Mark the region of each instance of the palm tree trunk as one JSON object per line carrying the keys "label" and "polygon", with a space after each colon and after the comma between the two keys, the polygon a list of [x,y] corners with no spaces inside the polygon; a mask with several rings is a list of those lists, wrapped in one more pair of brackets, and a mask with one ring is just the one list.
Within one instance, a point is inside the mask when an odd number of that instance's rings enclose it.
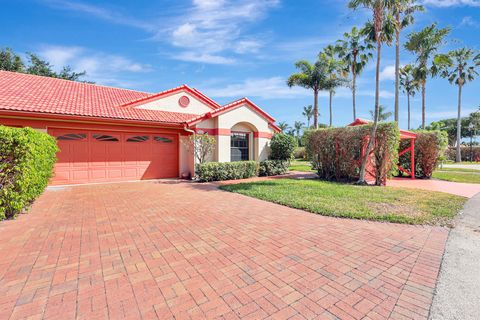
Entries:
{"label": "palm tree trunk", "polygon": [[410,130],[410,94],[407,94],[408,111],[408,130]]}
{"label": "palm tree trunk", "polygon": [[398,124],[399,120],[399,81],[400,49],[400,32],[399,28],[400,20],[400,14],[397,13],[396,18],[397,22],[396,33],[395,64],[395,94],[394,115],[394,119]]}
{"label": "palm tree trunk", "polygon": [[[366,166],[368,161],[370,157],[370,153],[373,147],[374,142],[376,138],[376,133],[378,121],[379,113],[379,98],[380,86],[379,86],[381,55],[381,41],[377,38],[377,53],[376,74],[375,85],[376,83],[375,96],[375,108],[374,121],[371,130],[367,147],[363,156],[358,184],[366,184],[365,178],[366,170]],[[380,181],[376,181],[376,185],[382,182]]]}
{"label": "palm tree trunk", "polygon": [[425,81],[422,81],[422,129],[425,129],[425,96]]}
{"label": "palm tree trunk", "polygon": [[315,129],[318,129],[318,89],[314,89],[314,112],[313,116],[314,124],[313,124]]}
{"label": "palm tree trunk", "polygon": [[457,86],[459,87],[458,96],[458,108],[457,123],[457,127],[456,156],[456,162],[461,162],[461,112],[461,107],[462,87],[462,83]]}
{"label": "palm tree trunk", "polygon": [[353,110],[353,119],[355,122],[356,116],[356,74],[355,69],[356,68],[352,67],[352,92]]}
{"label": "palm tree trunk", "polygon": [[331,90],[329,93],[329,104],[330,120],[330,127],[332,127],[332,116],[333,118],[332,111],[332,99],[333,93]]}

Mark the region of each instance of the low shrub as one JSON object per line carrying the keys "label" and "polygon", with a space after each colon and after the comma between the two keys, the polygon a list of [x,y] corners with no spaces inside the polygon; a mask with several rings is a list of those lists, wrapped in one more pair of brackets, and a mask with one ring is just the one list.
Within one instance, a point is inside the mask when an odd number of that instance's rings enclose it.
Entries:
{"label": "low shrub", "polygon": [[0,220],[14,217],[28,208],[31,204],[44,190],[48,183],[49,179],[52,175],[58,149],[54,138],[45,133],[42,133],[30,128],[13,128],[0,126]]}
{"label": "low shrub", "polygon": [[255,161],[238,161],[236,162],[210,162],[198,164],[196,169],[196,173],[198,181],[203,182],[215,181],[232,180],[243,179],[252,177],[257,176],[258,170],[258,163]]}
{"label": "low shrub", "polygon": [[289,165],[289,161],[283,160],[266,160],[259,163],[259,176],[272,176],[284,174],[288,172]]}
{"label": "low shrub", "polygon": [[[417,135],[415,142],[415,176],[421,178],[430,178],[438,165],[439,161],[443,158],[447,147],[448,141],[447,133],[437,130],[419,130],[414,131]],[[411,171],[410,151],[399,157],[399,165],[408,171]],[[400,146],[402,150],[410,146],[410,140],[402,140]]]}
{"label": "low shrub", "polygon": [[[319,129],[310,132],[307,139],[307,146],[306,150],[309,157],[320,178],[332,181],[354,181],[358,179],[362,158],[362,151],[368,142],[368,138],[371,128],[371,124],[359,126],[336,128]],[[394,168],[398,158],[399,129],[395,123],[379,123],[377,131],[377,137],[368,165],[369,174],[375,177],[377,185],[385,182],[386,178],[395,172]]]}
{"label": "low shrub", "polygon": [[294,158],[297,159],[306,159],[306,151],[305,147],[296,147],[294,153]]}
{"label": "low shrub", "polygon": [[282,133],[278,133],[273,136],[270,142],[270,159],[275,160],[291,160],[293,157],[295,149],[297,146],[297,141],[293,136]]}

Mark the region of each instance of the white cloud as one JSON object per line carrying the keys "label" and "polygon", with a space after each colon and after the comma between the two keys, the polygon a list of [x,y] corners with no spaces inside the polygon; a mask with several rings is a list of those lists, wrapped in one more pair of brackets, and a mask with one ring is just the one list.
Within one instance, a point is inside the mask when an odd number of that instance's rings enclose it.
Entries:
{"label": "white cloud", "polygon": [[471,27],[476,28],[480,27],[480,22],[476,20],[470,16],[465,16],[464,18],[463,16],[461,23],[460,22],[460,27]]}
{"label": "white cloud", "polygon": [[432,6],[437,7],[443,7],[462,6],[467,6],[480,7],[480,1],[478,0],[423,0],[423,4]]}
{"label": "white cloud", "polygon": [[40,1],[53,8],[75,12],[90,15],[108,21],[121,25],[125,25],[142,29],[149,31],[153,31],[157,28],[154,25],[144,21],[132,18],[113,10],[98,6],[77,1],[65,0],[40,0]]}
{"label": "white cloud", "polygon": [[391,65],[384,67],[384,68],[380,73],[380,79],[381,81],[388,80],[395,80],[395,65]]}
{"label": "white cloud", "polygon": [[263,18],[268,10],[276,6],[280,0],[246,0],[242,1],[224,0],[193,0],[193,6],[183,15],[172,20],[173,26],[160,30],[154,38],[161,41],[167,41],[174,46],[181,49],[183,53],[172,57],[183,60],[206,63],[223,63],[228,64],[234,62],[233,54],[249,54],[258,52],[262,45],[258,35],[251,35],[246,31],[247,27]]}
{"label": "white cloud", "polygon": [[239,59],[233,59],[236,55],[252,54],[258,52],[262,46],[261,35],[253,34],[248,31],[249,27],[263,18],[270,9],[276,7],[281,0],[191,0],[191,4],[181,6],[178,12],[164,16],[160,19],[143,20],[134,18],[120,10],[73,0],[37,0],[55,9],[66,10],[83,15],[90,16],[114,23],[142,29],[152,34],[151,40],[166,42],[171,45],[182,50],[180,54],[170,55],[175,59],[186,61],[217,64],[221,63],[230,64]]}
{"label": "white cloud", "polygon": [[265,99],[292,98],[308,96],[312,96],[312,92],[306,89],[295,87],[290,89],[286,84],[286,79],[282,77],[271,77],[269,78],[261,78],[247,79],[240,83],[232,84],[221,86],[202,89],[207,95],[218,98],[222,98],[226,97],[230,98],[251,97],[259,97]]}
{"label": "white cloud", "polygon": [[171,57],[177,60],[185,61],[190,62],[194,62],[212,64],[232,64],[236,61],[234,59],[225,57],[224,56],[206,53],[190,52],[186,51]]}
{"label": "white cloud", "polygon": [[237,40],[235,44],[233,49],[236,53],[240,54],[251,53],[256,53],[262,46],[262,45],[259,41],[251,40]]}
{"label": "white cloud", "polygon": [[62,67],[67,65],[76,57],[81,54],[84,49],[80,47],[64,47],[50,46],[44,48],[40,53],[40,55],[49,61],[53,66],[57,70],[61,69]]}
{"label": "white cloud", "polygon": [[[457,113],[456,106],[452,106],[450,110],[441,110],[437,111],[431,110],[427,110],[426,114],[427,120],[427,122],[432,121],[443,119],[453,118],[457,118]],[[473,112],[478,111],[477,109],[471,108],[464,108],[462,111],[462,116],[465,116]],[[420,121],[422,119],[421,114],[420,112],[414,113],[416,112],[412,113],[412,119]],[[439,108],[443,109],[446,107],[441,107]]]}
{"label": "white cloud", "polygon": [[[268,78],[250,78],[238,83],[223,85],[220,83],[216,82],[215,86],[205,87],[201,91],[210,96],[217,98],[229,98],[252,97],[256,97],[269,100],[276,99],[293,99],[305,97],[313,97],[313,91],[299,87],[295,87],[289,88],[286,83],[286,77],[275,76]],[[351,98],[351,91],[347,88],[337,88],[335,95],[336,98]],[[324,91],[319,93],[319,97],[328,97],[328,93]],[[360,95],[365,95],[372,96],[371,91],[360,92]]]}
{"label": "white cloud", "polygon": [[151,71],[151,66],[132,61],[124,56],[93,51],[86,48],[74,46],[73,47],[59,46],[44,46],[39,51],[39,55],[48,61],[53,65],[55,70],[59,71],[64,66],[68,65],[76,72],[87,71],[87,79],[100,83],[113,85],[122,83],[122,80],[114,80],[121,75],[118,75],[123,72],[131,73],[146,72]]}
{"label": "white cloud", "polygon": [[[357,90],[357,95],[362,96],[375,97],[375,90]],[[389,99],[394,97],[394,93],[390,91],[386,90],[380,90],[379,94],[380,98]]]}

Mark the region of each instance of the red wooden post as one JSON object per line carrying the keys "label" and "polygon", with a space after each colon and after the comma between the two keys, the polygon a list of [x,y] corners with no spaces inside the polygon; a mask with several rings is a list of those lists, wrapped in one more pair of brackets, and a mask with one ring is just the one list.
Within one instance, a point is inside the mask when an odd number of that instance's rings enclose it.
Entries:
{"label": "red wooden post", "polygon": [[415,147],[415,139],[411,138],[413,139],[410,139],[411,143],[410,149],[411,161],[411,179],[415,179],[415,153],[414,149]]}

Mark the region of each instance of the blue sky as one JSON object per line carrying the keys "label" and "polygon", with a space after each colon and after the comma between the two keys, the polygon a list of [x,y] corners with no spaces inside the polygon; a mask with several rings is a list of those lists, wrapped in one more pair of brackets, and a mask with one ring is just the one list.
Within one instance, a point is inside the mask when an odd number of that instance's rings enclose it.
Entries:
{"label": "blue sky", "polygon": [[[10,47],[20,53],[35,52],[52,62],[58,68],[68,64],[78,71],[87,70],[87,79],[101,84],[150,92],[165,90],[185,83],[197,88],[222,104],[246,95],[280,121],[286,121],[291,124],[297,120],[305,121],[301,114],[303,106],[313,103],[312,92],[299,88],[289,89],[285,83],[289,75],[295,71],[294,62],[300,59],[313,60],[323,47],[333,43],[354,26],[362,26],[370,15],[365,11],[353,12],[346,7],[347,0],[189,0],[131,1],[19,0],[2,2],[0,14],[0,47]],[[418,14],[416,24],[404,31],[403,35],[435,22],[452,28],[448,44],[439,51],[445,52],[456,47],[467,46],[480,50],[480,0],[423,0],[428,11]],[[433,79],[427,83],[427,122],[456,115],[456,89],[443,79]],[[359,115],[366,118],[373,105],[374,85],[374,60],[359,78],[357,105]],[[393,111],[393,80],[394,48],[385,47],[382,57],[381,103]],[[339,89],[334,99],[334,125],[345,125],[352,120],[351,94],[348,89]],[[476,110],[480,104],[480,79],[464,87],[464,115]],[[320,98],[320,122],[328,123],[328,99],[325,93]],[[415,127],[421,123],[420,100],[418,95],[413,101],[412,120]],[[401,127],[406,127],[406,98],[401,96]],[[411,63],[414,58],[402,49],[401,64]]]}

